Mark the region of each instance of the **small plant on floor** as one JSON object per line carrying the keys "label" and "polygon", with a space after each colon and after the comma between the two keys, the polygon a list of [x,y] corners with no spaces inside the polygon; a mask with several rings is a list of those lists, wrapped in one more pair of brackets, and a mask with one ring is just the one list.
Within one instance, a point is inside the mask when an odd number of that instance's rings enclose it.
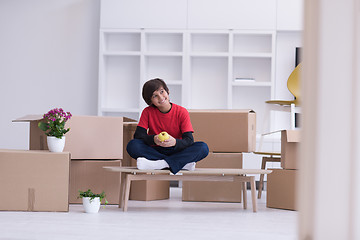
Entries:
{"label": "small plant on floor", "polygon": [[102,193],[98,194],[93,193],[89,188],[88,190],[84,192],[84,191],[79,190],[79,194],[78,198],[83,198],[87,197],[90,198],[90,202],[91,202],[97,197],[101,198],[100,199],[100,201],[101,203],[104,198],[105,202],[105,206],[108,202],[106,199],[106,196],[104,190]]}

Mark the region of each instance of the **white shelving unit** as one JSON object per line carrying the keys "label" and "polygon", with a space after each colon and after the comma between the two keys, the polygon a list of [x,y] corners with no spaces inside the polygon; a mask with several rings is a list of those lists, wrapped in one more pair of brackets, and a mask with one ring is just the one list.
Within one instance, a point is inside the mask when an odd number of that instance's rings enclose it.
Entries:
{"label": "white shelving unit", "polygon": [[141,112],[146,105],[142,99],[141,91],[143,83],[150,79],[158,77],[165,79],[171,92],[171,100],[176,103],[182,104],[183,81],[184,69],[184,33],[173,31],[149,31],[141,29],[133,30],[100,30],[100,71],[99,90],[98,115],[109,116],[125,116],[138,119]]}
{"label": "white shelving unit", "polygon": [[219,31],[201,30],[159,30],[137,29],[108,30],[104,29],[100,33],[100,46],[99,115],[112,116],[125,116],[138,119],[142,109],[147,106],[142,99],[141,92],[142,86],[147,80],[158,77],[164,79],[169,86],[171,101],[191,109],[239,109],[250,108],[255,110],[260,116],[265,101],[273,97],[274,79],[275,43],[276,35],[275,31],[247,31],[223,30]]}
{"label": "white shelving unit", "polygon": [[276,31],[252,31],[226,30],[224,31],[191,31],[189,34],[189,59],[190,101],[189,108],[216,109],[254,109],[258,114],[258,119],[262,119],[265,101],[272,98],[274,93],[274,71]]}
{"label": "white shelving unit", "polygon": [[[164,78],[169,85],[171,100],[188,108],[221,108],[225,109],[252,108],[257,112],[258,128],[260,128],[265,110],[265,101],[271,99],[279,99],[287,97],[286,81],[288,73],[293,67],[292,51],[298,44],[293,43],[293,38],[285,38],[288,32],[301,34],[302,24],[303,0],[155,0],[150,2],[146,0],[101,0],[100,31],[99,115],[124,115],[138,119],[142,109],[146,106],[141,97],[141,87],[146,80],[155,77]],[[271,125],[284,125],[285,117],[280,116],[275,118],[271,116]]]}

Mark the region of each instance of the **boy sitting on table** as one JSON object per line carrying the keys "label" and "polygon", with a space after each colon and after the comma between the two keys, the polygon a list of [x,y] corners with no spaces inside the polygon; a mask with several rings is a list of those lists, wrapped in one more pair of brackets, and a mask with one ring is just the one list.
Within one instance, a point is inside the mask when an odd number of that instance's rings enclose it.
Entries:
{"label": "boy sitting on table", "polygon": [[[127,151],[132,158],[137,159],[137,165],[138,169],[160,169],[169,168],[171,172],[175,174],[182,169],[193,171],[195,168],[195,163],[201,160],[207,156],[209,152],[207,144],[203,142],[195,142],[192,134],[193,130],[188,111],[185,108],[170,102],[169,95],[169,90],[166,84],[163,80],[157,78],[148,81],[144,84],[142,92],[143,99],[149,106],[144,109],[142,113],[134,135],[134,139],[129,142],[127,146]],[[163,132],[167,132],[170,137],[162,142],[158,135]]]}

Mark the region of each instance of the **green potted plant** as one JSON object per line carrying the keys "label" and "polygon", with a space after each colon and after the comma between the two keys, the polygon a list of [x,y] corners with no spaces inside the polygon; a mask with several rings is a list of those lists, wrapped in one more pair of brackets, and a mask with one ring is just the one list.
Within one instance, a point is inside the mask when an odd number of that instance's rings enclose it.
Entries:
{"label": "green potted plant", "polygon": [[86,192],[79,190],[79,194],[78,198],[82,198],[83,202],[83,205],[86,213],[96,213],[99,211],[101,203],[104,198],[105,202],[105,206],[108,202],[105,197],[106,197],[104,190],[103,192],[99,194],[93,193],[89,188]]}
{"label": "green potted plant", "polygon": [[51,152],[62,152],[64,148],[65,144],[65,135],[71,128],[65,128],[66,123],[72,116],[71,112],[66,112],[61,108],[55,108],[43,115],[43,119],[39,122],[38,127],[45,132],[45,135],[47,135],[47,141],[48,147]]}

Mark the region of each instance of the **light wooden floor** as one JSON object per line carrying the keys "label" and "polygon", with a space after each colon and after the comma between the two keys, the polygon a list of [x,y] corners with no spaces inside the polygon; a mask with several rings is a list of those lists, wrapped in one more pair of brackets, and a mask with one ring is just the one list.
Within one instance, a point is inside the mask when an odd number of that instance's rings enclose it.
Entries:
{"label": "light wooden floor", "polygon": [[[242,204],[236,203],[183,202],[181,200],[181,188],[171,188],[170,200],[151,201],[147,202],[139,201],[129,201],[128,212],[124,212],[113,205],[101,208],[99,214],[87,214],[83,212],[82,205],[70,205],[70,211],[66,213],[42,212],[0,212],[0,240],[41,240],[94,239],[98,240],[109,239],[135,240],[139,239],[146,240],[183,240],[194,239],[199,240],[203,239],[210,240],[236,239],[247,240],[257,239],[276,240],[288,240],[297,239],[297,222],[298,212],[265,208],[266,190],[262,198],[258,202],[258,212],[253,214],[250,200],[247,211],[242,208]],[[247,198],[250,199],[250,191]]]}

